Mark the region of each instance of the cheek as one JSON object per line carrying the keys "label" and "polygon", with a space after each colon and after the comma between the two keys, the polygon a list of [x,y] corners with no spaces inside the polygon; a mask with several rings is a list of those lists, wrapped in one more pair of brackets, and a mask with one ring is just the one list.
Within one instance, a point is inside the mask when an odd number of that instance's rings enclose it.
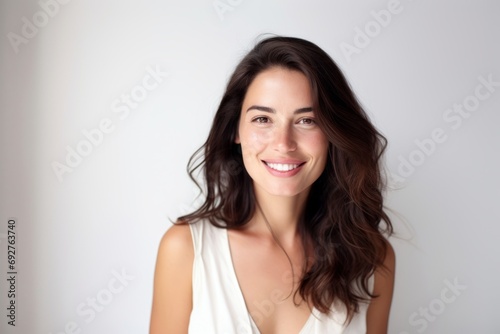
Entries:
{"label": "cheek", "polygon": [[265,134],[254,131],[243,131],[240,138],[243,154],[247,154],[258,153],[265,149],[267,143]]}
{"label": "cheek", "polygon": [[329,145],[329,143],[323,133],[318,133],[313,136],[309,136],[307,140],[308,145],[311,149],[316,155],[326,155]]}
{"label": "cheek", "polygon": [[321,161],[321,165],[325,166],[328,158],[329,143],[325,136],[321,134],[312,138],[311,139],[310,146],[314,153],[313,153],[317,158],[318,161]]}

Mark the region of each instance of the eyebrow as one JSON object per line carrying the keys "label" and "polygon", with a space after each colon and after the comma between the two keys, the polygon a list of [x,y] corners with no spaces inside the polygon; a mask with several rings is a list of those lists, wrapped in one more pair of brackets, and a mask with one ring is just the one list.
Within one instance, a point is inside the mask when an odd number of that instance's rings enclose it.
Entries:
{"label": "eyebrow", "polygon": [[[276,110],[272,108],[263,106],[256,105],[252,105],[245,111],[248,112],[251,110],[255,110],[272,113],[276,113]],[[300,108],[294,111],[294,114],[298,114],[302,113],[313,112],[313,108],[311,107],[303,107],[305,108]]]}

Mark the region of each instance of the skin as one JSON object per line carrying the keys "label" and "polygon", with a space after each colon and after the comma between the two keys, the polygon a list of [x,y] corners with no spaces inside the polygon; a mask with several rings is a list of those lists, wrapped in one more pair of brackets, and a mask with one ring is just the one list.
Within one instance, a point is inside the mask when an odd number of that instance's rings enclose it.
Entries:
{"label": "skin", "polygon": [[[242,155],[245,168],[253,180],[256,198],[263,211],[258,211],[242,231],[229,231],[229,238],[236,273],[248,308],[262,334],[269,333],[298,333],[310,315],[310,308],[307,302],[296,299],[301,305],[295,306],[292,296],[285,298],[298,287],[291,278],[291,269],[286,257],[274,240],[265,222],[266,218],[280,243],[291,257],[295,273],[301,273],[304,262],[303,247],[297,229],[298,222],[311,186],[323,172],[326,162],[329,144],[322,131],[314,121],[313,102],[308,79],[301,73],[280,68],[272,68],[257,75],[248,89],[243,103],[236,142],[241,144]],[[283,168],[297,167],[287,172],[278,172],[269,167],[267,163],[278,164],[284,164]],[[263,315],[261,303],[271,302],[272,312]],[[272,299],[273,292],[281,294],[281,298]]]}
{"label": "skin", "polygon": [[[260,208],[242,230],[229,230],[228,234],[234,268],[249,312],[262,334],[281,334],[298,333],[309,317],[311,305],[298,297],[294,300],[290,294],[297,288],[297,282],[304,265],[304,249],[297,227],[311,185],[321,174],[326,164],[328,141],[314,120],[313,100],[308,80],[301,72],[275,67],[259,73],[248,88],[243,104],[235,143],[241,144],[244,166],[254,181],[255,195]],[[150,333],[187,333],[189,318],[192,307],[192,280],[193,248],[189,227],[184,225],[175,225],[166,232],[160,244],[156,269]],[[386,334],[393,289],[395,260],[392,248],[388,243],[388,251],[384,264],[386,268],[379,268],[375,273],[374,293],[380,296],[370,303],[367,316],[368,334]],[[290,264],[283,251],[276,243],[267,225],[266,220],[271,227],[275,237],[290,257],[296,278],[292,278]],[[261,306],[265,304],[269,312],[263,312]],[[276,169],[292,169],[288,171],[276,171]]]}

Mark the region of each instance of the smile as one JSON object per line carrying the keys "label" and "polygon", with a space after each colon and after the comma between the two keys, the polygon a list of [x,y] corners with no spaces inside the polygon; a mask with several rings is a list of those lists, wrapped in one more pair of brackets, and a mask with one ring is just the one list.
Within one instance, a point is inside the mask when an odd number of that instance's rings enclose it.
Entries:
{"label": "smile", "polygon": [[299,166],[299,164],[287,164],[271,163],[267,163],[266,161],[267,166],[275,170],[284,172],[293,170]]}

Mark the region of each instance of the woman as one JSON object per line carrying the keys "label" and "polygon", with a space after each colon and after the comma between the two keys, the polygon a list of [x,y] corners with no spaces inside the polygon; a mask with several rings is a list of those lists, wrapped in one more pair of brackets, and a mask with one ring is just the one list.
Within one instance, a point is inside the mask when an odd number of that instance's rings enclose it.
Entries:
{"label": "woman", "polygon": [[382,233],[392,234],[392,226],[383,209],[382,184],[379,160],[387,142],[369,121],[341,72],[328,55],[313,43],[298,38],[272,37],[259,42],[238,65],[230,80],[215,117],[208,139],[190,161],[190,175],[202,167],[207,197],[199,209],[183,217],[165,233],[159,248],[155,278],[150,333],[218,333],[259,333],[263,334],[318,333],[386,333],[393,288],[395,259],[393,250]]}

